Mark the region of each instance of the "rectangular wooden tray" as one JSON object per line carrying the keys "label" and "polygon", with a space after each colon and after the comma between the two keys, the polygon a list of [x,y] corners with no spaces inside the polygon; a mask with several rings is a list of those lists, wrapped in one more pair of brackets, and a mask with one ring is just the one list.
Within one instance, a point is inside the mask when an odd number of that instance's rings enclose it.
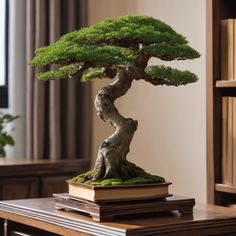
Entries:
{"label": "rectangular wooden tray", "polygon": [[195,200],[192,198],[188,198],[176,196],[168,197],[164,199],[154,199],[134,201],[120,202],[98,203],[88,201],[80,199],[71,199],[67,193],[62,193],[60,194],[53,194],[55,201],[55,208],[59,210],[71,210],[86,213],[90,215],[95,221],[107,221],[121,215],[136,214],[159,212],[177,210],[182,214],[192,214],[193,210],[193,206],[195,205]]}

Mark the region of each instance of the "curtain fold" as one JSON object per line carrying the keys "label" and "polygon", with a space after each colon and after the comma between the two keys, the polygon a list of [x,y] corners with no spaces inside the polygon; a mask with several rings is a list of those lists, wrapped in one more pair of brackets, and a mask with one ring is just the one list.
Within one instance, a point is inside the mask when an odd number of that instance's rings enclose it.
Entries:
{"label": "curtain fold", "polygon": [[[42,82],[35,79],[35,73],[45,69],[33,68],[27,65],[26,92],[26,153],[28,159],[49,159],[53,160],[85,158],[90,158],[91,151],[91,92],[90,83],[82,84],[77,80],[71,80],[67,79],[55,81]],[[34,54],[35,48],[47,45],[52,43],[59,39],[61,35],[80,28],[85,25],[86,19],[84,13],[86,6],[86,0],[27,0],[27,5],[26,24],[27,30],[26,34],[27,42],[27,61],[31,60]],[[49,69],[56,69],[54,65]]]}

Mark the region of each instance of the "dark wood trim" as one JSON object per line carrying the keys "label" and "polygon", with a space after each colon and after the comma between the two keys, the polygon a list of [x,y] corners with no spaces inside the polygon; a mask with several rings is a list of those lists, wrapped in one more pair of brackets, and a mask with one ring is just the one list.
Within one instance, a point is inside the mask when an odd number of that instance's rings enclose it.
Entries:
{"label": "dark wood trim", "polygon": [[86,160],[82,159],[72,160],[54,161],[40,160],[36,161],[32,160],[27,160],[23,159],[19,160],[0,158],[0,177],[9,177],[13,175],[16,176],[35,175],[56,174],[64,173],[68,172],[73,173],[71,172],[79,173],[82,171],[88,170],[90,167],[90,162],[87,158]]}
{"label": "dark wood trim", "polygon": [[214,203],[214,197],[215,199],[214,190],[214,164],[213,166],[214,160],[214,154],[213,135],[214,137],[213,131],[213,127],[214,125],[212,121],[213,121],[213,86],[212,88],[213,80],[213,47],[212,43],[213,39],[212,40],[213,30],[213,23],[212,21],[213,15],[212,16],[213,11],[213,4],[212,0],[207,0],[206,3],[206,36],[207,34],[206,41],[206,60],[207,64],[206,65],[206,96],[207,94],[206,99],[207,99],[206,103],[207,125],[207,181],[207,200],[210,204]]}
{"label": "dark wood trim", "polygon": [[0,86],[0,108],[8,108],[8,86],[6,85],[4,86]]}
{"label": "dark wood trim", "polygon": [[8,91],[9,87],[8,76],[8,72],[9,60],[8,62],[9,56],[9,46],[8,48],[9,40],[9,2],[8,0],[4,0],[5,2],[5,14],[6,12],[5,19],[5,37],[4,41],[5,47],[5,84],[2,86],[0,86],[0,108],[8,108],[9,104],[9,93]]}
{"label": "dark wood trim", "polygon": [[31,226],[28,226],[24,224],[19,224],[13,221],[9,220],[6,221],[8,221],[7,225],[7,229],[8,233],[7,236],[59,236],[59,234],[55,234],[51,232],[50,233],[46,231],[39,229],[36,228]]}

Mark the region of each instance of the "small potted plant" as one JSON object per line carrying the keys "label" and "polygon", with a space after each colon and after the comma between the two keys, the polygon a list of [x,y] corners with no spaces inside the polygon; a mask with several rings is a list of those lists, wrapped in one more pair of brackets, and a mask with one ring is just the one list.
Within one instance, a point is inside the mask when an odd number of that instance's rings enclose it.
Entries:
{"label": "small potted plant", "polygon": [[148,66],[148,62],[151,57],[159,58],[164,61],[181,60],[185,60],[198,58],[200,54],[188,45],[187,39],[175,31],[168,25],[157,19],[147,16],[130,16],[124,16],[112,19],[107,19],[97,24],[67,34],[63,36],[56,42],[48,46],[37,49],[34,57],[30,63],[33,66],[47,66],[53,64],[57,65],[59,69],[38,73],[36,77],[40,80],[55,80],[64,78],[73,79],[80,79],[82,83],[97,78],[102,79],[107,78],[115,81],[110,84],[102,88],[96,96],[95,103],[97,114],[104,122],[108,123],[114,128],[115,132],[109,137],[101,143],[98,153],[96,163],[93,169],[72,179],[72,182],[83,183],[90,185],[102,186],[113,185],[129,185],[140,184],[161,183],[165,181],[162,177],[150,174],[141,168],[127,160],[127,155],[130,150],[130,144],[134,134],[138,126],[138,121],[131,118],[126,118],[121,115],[114,104],[115,100],[127,93],[133,82],[140,81],[144,81],[156,86],[178,86],[196,82],[198,77],[190,71],[183,71],[162,65],[158,65]]}
{"label": "small potted plant", "polygon": [[15,143],[14,142],[13,138],[6,129],[6,125],[11,122],[18,118],[20,116],[13,116],[9,114],[6,114],[0,113],[0,157],[5,157],[6,155],[5,146],[10,145],[10,146],[14,146]]}

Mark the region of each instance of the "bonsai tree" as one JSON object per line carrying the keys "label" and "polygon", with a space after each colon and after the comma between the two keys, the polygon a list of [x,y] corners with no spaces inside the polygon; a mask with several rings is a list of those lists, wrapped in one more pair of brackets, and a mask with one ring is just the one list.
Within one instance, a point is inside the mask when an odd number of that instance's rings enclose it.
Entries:
{"label": "bonsai tree", "polygon": [[175,86],[185,85],[197,81],[197,76],[189,71],[182,71],[161,65],[151,66],[147,66],[150,58],[155,57],[165,61],[194,59],[200,56],[198,52],[189,46],[186,38],[174,31],[170,26],[159,20],[146,16],[124,16],[112,19],[107,19],[97,24],[64,35],[56,42],[48,46],[37,49],[35,55],[30,64],[34,66],[47,66],[53,64],[58,64],[57,70],[38,73],[36,77],[40,80],[55,80],[64,78],[75,79],[79,79],[83,82],[97,78],[103,79],[104,78],[115,79],[112,83],[102,88],[96,96],[95,103],[97,114],[103,121],[110,124],[116,130],[113,134],[101,143],[98,153],[96,163],[93,169],[74,178],[73,181],[83,182],[91,184],[99,184],[106,185],[163,182],[164,178],[146,173],[143,169],[128,161],[127,156],[130,144],[138,125],[137,121],[130,118],[123,117],[115,106],[114,103],[116,99],[126,94],[134,81],[142,80],[156,86],[160,85]]}

